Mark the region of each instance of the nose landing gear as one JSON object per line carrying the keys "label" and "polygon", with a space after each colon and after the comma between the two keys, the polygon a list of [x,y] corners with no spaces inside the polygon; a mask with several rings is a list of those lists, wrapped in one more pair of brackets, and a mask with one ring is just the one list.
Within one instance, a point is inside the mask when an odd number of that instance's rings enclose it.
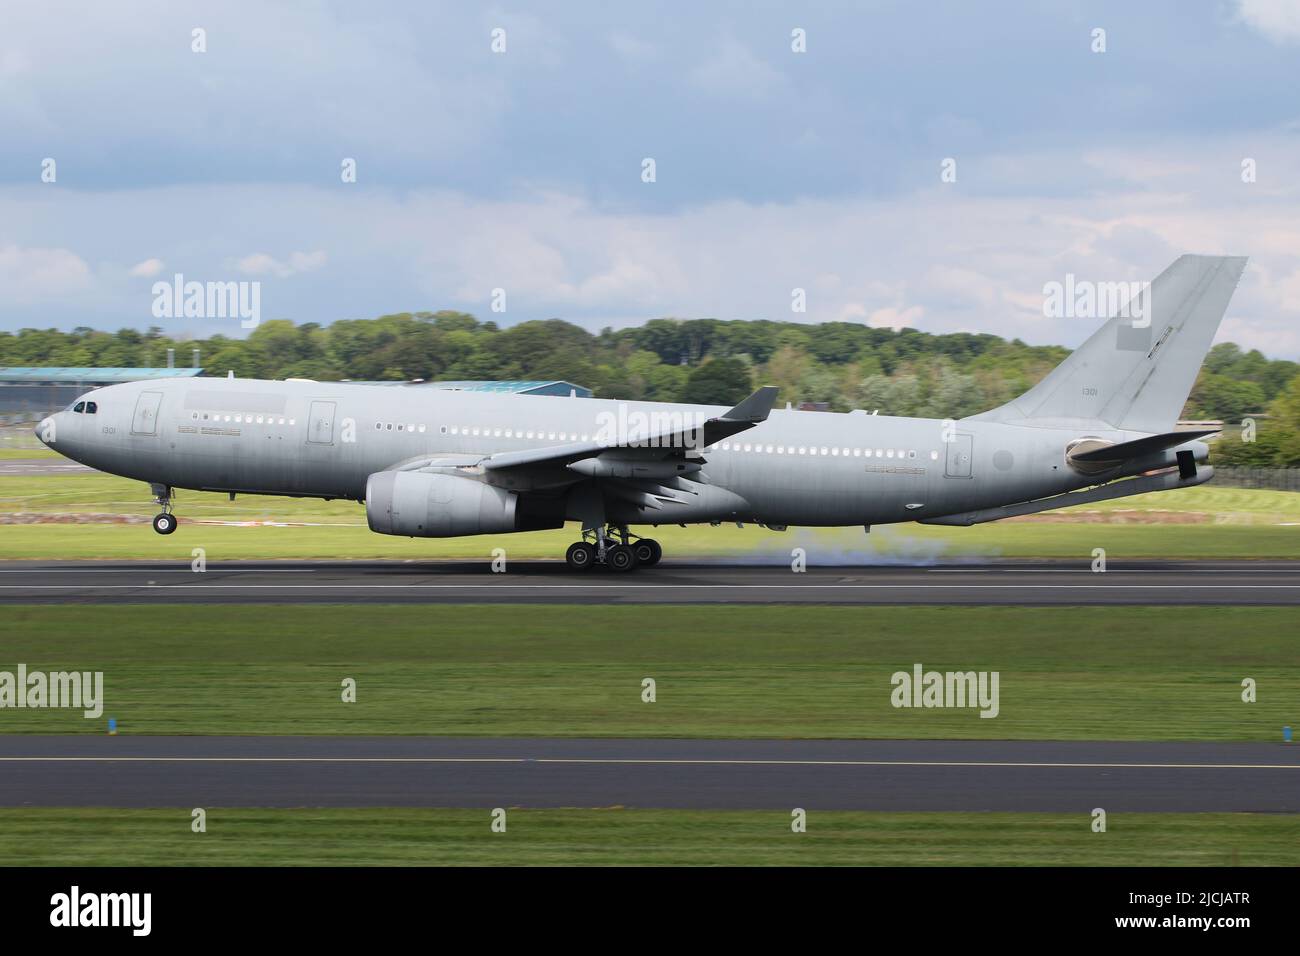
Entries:
{"label": "nose landing gear", "polygon": [[636,537],[624,526],[611,526],[583,532],[584,539],[571,545],[566,553],[566,562],[571,570],[584,571],[601,564],[614,572],[629,572],[640,566],[651,567],[658,563],[662,556],[662,547],[653,539]]}
{"label": "nose landing gear", "polygon": [[156,484],[152,484],[151,489],[154,495],[154,500],[162,507],[162,511],[153,518],[152,524],[156,533],[163,535],[168,535],[174,532],[178,525],[178,520],[171,510],[172,495],[170,486]]}

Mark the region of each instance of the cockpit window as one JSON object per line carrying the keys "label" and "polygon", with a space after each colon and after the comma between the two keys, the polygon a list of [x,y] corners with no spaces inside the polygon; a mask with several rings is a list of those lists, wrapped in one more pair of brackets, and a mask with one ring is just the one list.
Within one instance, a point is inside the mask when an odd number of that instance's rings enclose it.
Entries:
{"label": "cockpit window", "polygon": [[83,402],[78,402],[73,406],[72,411],[76,413],[83,413],[85,409],[85,404],[84,400]]}
{"label": "cockpit window", "polygon": [[97,403],[93,402],[86,402],[86,408],[85,413],[93,415],[97,413]]}

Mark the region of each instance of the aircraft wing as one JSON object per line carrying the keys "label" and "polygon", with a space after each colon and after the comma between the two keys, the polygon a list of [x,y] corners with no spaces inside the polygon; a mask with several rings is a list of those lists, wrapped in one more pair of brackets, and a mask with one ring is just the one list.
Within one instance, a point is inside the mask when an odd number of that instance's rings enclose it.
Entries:
{"label": "aircraft wing", "polygon": [[663,458],[675,453],[702,449],[741,431],[751,428],[767,419],[778,392],[777,386],[763,386],[743,401],[722,415],[705,421],[701,427],[624,435],[610,441],[592,441],[498,453],[484,459],[479,463],[487,472],[534,466],[567,465],[615,451],[621,456],[638,455],[654,458]]}
{"label": "aircraft wing", "polygon": [[[607,441],[595,440],[484,455],[448,454],[416,458],[394,464],[389,470],[474,473],[491,484],[537,490],[555,490],[595,478],[604,497],[622,500],[646,511],[660,510],[666,502],[682,502],[699,493],[698,484],[703,482],[698,451],[767,420],[779,389],[766,385],[731,409],[695,427],[619,435]],[[603,521],[603,511],[592,512],[592,522]]]}

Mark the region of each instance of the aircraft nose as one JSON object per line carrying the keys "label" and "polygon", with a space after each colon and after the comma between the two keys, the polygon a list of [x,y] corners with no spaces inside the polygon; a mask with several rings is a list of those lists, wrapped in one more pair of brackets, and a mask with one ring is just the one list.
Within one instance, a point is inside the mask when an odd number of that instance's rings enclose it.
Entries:
{"label": "aircraft nose", "polygon": [[52,415],[43,418],[34,429],[37,439],[47,446],[52,446],[56,439],[57,428],[56,417]]}

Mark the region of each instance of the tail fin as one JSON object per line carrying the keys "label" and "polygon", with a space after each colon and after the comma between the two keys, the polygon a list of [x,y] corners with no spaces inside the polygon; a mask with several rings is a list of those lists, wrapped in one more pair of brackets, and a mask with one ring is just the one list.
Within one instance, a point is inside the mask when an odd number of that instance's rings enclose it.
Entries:
{"label": "tail fin", "polygon": [[1155,279],[1146,291],[1141,317],[1115,316],[1032,389],[1005,405],[972,417],[976,419],[1029,424],[1077,425],[1157,433],[1172,431],[1246,264],[1247,258],[1183,255]]}

